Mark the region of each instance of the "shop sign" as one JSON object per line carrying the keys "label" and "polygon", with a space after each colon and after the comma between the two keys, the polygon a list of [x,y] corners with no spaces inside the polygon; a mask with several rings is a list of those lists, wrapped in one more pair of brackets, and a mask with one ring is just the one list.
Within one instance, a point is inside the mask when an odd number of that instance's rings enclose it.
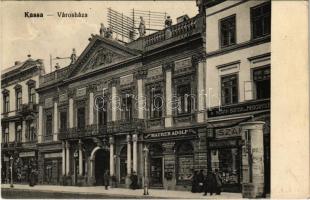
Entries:
{"label": "shop sign", "polygon": [[62,157],[62,153],[50,153],[48,154],[44,154],[44,158],[55,158]]}
{"label": "shop sign", "polygon": [[215,117],[228,115],[244,113],[249,112],[259,111],[264,110],[269,110],[270,108],[270,101],[268,98],[267,100],[255,101],[252,102],[239,104],[231,106],[214,108],[208,110],[208,117]]}
{"label": "shop sign", "polygon": [[35,152],[33,151],[29,152],[23,152],[19,153],[19,157],[34,157],[35,156]]}
{"label": "shop sign", "polygon": [[238,144],[237,140],[223,140],[221,141],[210,141],[209,144],[209,148],[219,148],[228,147],[237,146]]}
{"label": "shop sign", "polygon": [[241,132],[242,128],[238,126],[234,126],[236,127],[223,128],[215,129],[215,132],[216,138],[222,138],[237,137],[241,136]]}
{"label": "shop sign", "polygon": [[197,130],[193,129],[189,128],[191,129],[184,129],[168,131],[159,132],[153,133],[149,133],[145,134],[144,138],[146,139],[150,139],[165,138],[173,137],[184,136],[188,136],[197,135]]}

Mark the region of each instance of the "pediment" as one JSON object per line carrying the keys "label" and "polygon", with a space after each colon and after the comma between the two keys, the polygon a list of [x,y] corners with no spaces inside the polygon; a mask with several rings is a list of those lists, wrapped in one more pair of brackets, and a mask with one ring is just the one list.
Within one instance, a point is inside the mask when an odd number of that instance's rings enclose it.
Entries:
{"label": "pediment", "polygon": [[69,77],[77,76],[80,74],[84,74],[90,71],[97,69],[106,67],[110,65],[130,58],[135,56],[139,54],[139,52],[132,50],[116,41],[99,37],[100,36],[95,36],[77,60],[75,64],[73,64],[72,70]]}

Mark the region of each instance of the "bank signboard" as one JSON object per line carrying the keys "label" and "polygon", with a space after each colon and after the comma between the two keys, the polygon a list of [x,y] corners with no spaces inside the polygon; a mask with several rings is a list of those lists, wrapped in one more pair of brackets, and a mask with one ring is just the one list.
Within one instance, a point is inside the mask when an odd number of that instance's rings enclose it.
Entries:
{"label": "bank signboard", "polygon": [[197,130],[192,128],[187,128],[189,129],[182,129],[176,130],[164,131],[151,133],[147,133],[144,135],[144,139],[154,139],[171,138],[185,136],[193,136],[197,135]]}

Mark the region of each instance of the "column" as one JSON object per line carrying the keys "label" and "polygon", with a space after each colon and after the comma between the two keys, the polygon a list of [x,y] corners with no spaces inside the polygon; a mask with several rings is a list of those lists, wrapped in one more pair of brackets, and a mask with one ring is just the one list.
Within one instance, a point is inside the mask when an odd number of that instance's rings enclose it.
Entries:
{"label": "column", "polygon": [[90,91],[89,96],[89,125],[92,125],[94,122],[94,95],[93,91]]}
{"label": "column", "polygon": [[[22,141],[23,143],[26,142],[26,132],[27,124],[25,120],[23,120],[22,123]],[[28,136],[29,138],[29,135]]]}
{"label": "column", "polygon": [[112,80],[112,85],[111,83],[112,87],[112,120],[113,122],[116,121],[117,117],[117,93],[116,84],[116,80]]}
{"label": "column", "polygon": [[74,124],[74,120],[73,105],[74,103],[73,98],[70,98],[69,101],[69,128],[73,128]]}
{"label": "column", "polygon": [[165,123],[165,127],[172,127],[172,70],[174,63],[175,62],[169,62],[171,63],[166,63],[164,66],[166,81],[165,89],[166,93],[166,112]]}
{"label": "column", "polygon": [[114,156],[114,138],[112,135],[109,139],[110,147],[110,176],[111,176],[115,175],[115,171]]}
{"label": "column", "polygon": [[43,108],[40,104],[39,108],[39,112],[38,127],[38,143],[42,143],[43,141],[43,126],[42,128],[43,122]]}
{"label": "column", "polygon": [[66,141],[66,175],[69,175],[70,173],[70,145],[68,141]]}
{"label": "column", "polygon": [[147,70],[145,70],[139,69],[136,75],[137,82],[138,96],[138,119],[143,119],[144,117],[144,99],[143,84],[143,80],[147,75]]}
{"label": "column", "polygon": [[83,155],[82,146],[83,144],[80,138],[79,141],[78,145],[79,149],[79,175],[82,176],[83,176]]}
{"label": "column", "polygon": [[137,134],[135,134],[132,136],[133,146],[133,171],[137,173],[137,163],[138,165],[137,160],[137,152],[138,154],[137,149],[137,144],[138,138]]}
{"label": "column", "polygon": [[236,172],[237,167],[236,164],[236,157],[238,154],[238,149],[237,148],[233,148],[232,150],[231,148],[232,156],[232,171],[235,172]]}
{"label": "column", "polygon": [[53,141],[57,141],[58,139],[58,131],[59,133],[58,126],[58,107],[57,102],[54,102],[54,121],[53,119],[54,123],[54,127],[53,131],[54,129],[53,136]]}
{"label": "column", "polygon": [[256,121],[250,122],[241,123],[240,125],[242,129],[242,138],[245,143],[242,150],[242,173],[243,177],[242,192],[243,198],[262,198],[264,195],[264,157],[263,134],[263,128],[264,122]]}
{"label": "column", "polygon": [[129,135],[127,135],[127,175],[130,175],[131,173],[131,136]]}
{"label": "column", "polygon": [[197,115],[197,122],[200,123],[204,122],[205,114],[204,112],[205,108],[205,94],[206,96],[204,79],[205,75],[205,68],[206,64],[205,59],[205,54],[201,54],[197,57],[199,58],[194,58],[194,64],[197,65],[197,95],[198,99],[197,106],[198,110]]}
{"label": "column", "polygon": [[64,140],[62,143],[62,175],[65,176],[66,174],[66,145]]}

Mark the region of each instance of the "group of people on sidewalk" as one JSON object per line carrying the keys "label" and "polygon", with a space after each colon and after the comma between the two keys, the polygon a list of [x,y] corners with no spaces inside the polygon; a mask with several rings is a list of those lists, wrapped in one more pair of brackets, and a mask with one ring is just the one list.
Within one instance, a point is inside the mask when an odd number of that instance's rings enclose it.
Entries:
{"label": "group of people on sidewalk", "polygon": [[204,170],[200,170],[200,172],[194,171],[192,178],[192,187],[191,192],[195,193],[199,193],[204,192],[204,195],[207,195],[207,193],[210,193],[211,196],[214,193],[218,195],[222,194],[221,193],[222,187],[222,179],[218,171],[218,169],[215,169],[215,173],[210,170],[209,169],[206,175],[204,174]]}

